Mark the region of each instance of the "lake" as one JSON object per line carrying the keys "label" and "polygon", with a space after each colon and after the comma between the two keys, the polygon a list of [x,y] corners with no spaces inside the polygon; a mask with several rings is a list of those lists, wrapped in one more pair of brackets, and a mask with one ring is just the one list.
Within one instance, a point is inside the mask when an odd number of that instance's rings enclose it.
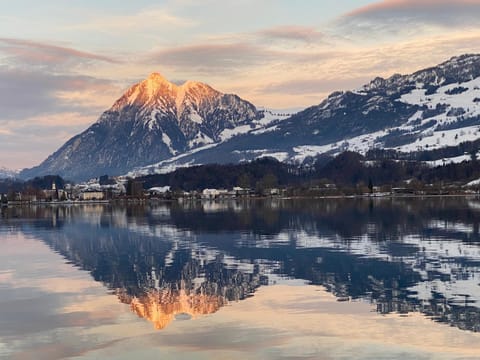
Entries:
{"label": "lake", "polygon": [[285,200],[280,199],[230,202],[194,202],[122,206],[102,205],[41,206],[2,208],[0,223],[0,358],[13,359],[283,359],[480,359],[480,198],[429,198]]}

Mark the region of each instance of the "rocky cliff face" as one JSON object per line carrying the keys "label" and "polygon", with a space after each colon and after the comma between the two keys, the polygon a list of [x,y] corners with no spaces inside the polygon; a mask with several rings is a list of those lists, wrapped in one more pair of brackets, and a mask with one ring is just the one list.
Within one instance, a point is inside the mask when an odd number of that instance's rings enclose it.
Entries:
{"label": "rocky cliff face", "polygon": [[197,147],[221,141],[223,131],[248,124],[262,116],[253,105],[235,95],[221,93],[205,84],[189,81],[180,86],[173,84],[157,73],[153,73],[145,80],[133,86],[108,110],[101,115],[97,122],[82,133],[74,137],[37,167],[23,171],[21,175],[27,177],[49,174],[59,174],[68,178],[82,180],[104,174],[119,175],[135,167],[149,164],[163,160]]}

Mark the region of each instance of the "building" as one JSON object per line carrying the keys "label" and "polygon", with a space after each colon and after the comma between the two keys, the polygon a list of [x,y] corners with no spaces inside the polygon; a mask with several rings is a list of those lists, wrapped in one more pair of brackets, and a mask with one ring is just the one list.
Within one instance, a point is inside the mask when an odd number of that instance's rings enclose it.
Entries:
{"label": "building", "polygon": [[161,196],[171,191],[170,186],[165,186],[163,187],[153,187],[149,189],[148,190],[149,195],[152,196]]}
{"label": "building", "polygon": [[99,200],[103,200],[104,198],[104,193],[100,191],[86,191],[79,194],[79,199],[85,201]]}
{"label": "building", "polygon": [[227,190],[221,189],[204,189],[202,192],[202,198],[208,199],[225,198],[229,196],[229,192]]}

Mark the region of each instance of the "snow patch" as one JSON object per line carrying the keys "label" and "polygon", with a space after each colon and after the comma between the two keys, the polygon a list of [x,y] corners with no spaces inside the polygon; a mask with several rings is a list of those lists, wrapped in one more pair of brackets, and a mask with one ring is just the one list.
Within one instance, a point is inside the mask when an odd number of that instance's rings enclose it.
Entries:
{"label": "snow patch", "polygon": [[170,153],[173,155],[177,154],[176,153],[172,146],[172,142],[170,138],[166,133],[162,133],[162,141],[166,144],[168,148]]}
{"label": "snow patch", "polygon": [[252,127],[249,125],[242,125],[231,129],[227,129],[223,130],[220,136],[221,141],[225,141],[233,137],[241,134],[245,134],[251,131],[252,131]]}
{"label": "snow patch", "polygon": [[193,111],[189,116],[189,117],[191,121],[199,124],[203,123],[203,118],[195,111]]}

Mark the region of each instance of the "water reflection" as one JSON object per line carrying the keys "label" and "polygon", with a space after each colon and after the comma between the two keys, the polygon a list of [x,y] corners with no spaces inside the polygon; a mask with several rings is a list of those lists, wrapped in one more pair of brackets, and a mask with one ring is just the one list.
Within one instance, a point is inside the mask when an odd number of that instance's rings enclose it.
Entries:
{"label": "water reflection", "polygon": [[397,313],[401,314],[422,313],[436,321],[448,323],[464,330],[480,331],[480,240],[479,236],[480,200],[473,198],[431,198],[426,199],[298,201],[194,203],[147,206],[115,207],[107,206],[33,207],[2,209],[1,226],[21,231],[39,238],[74,264],[90,272],[94,279],[103,283],[138,315],[151,321],[157,329],[163,329],[172,321],[192,318],[216,312],[224,305],[250,297],[260,286],[282,281],[283,278],[303,279],[314,285],[322,285],[342,302],[361,299],[371,302],[381,314]]}

